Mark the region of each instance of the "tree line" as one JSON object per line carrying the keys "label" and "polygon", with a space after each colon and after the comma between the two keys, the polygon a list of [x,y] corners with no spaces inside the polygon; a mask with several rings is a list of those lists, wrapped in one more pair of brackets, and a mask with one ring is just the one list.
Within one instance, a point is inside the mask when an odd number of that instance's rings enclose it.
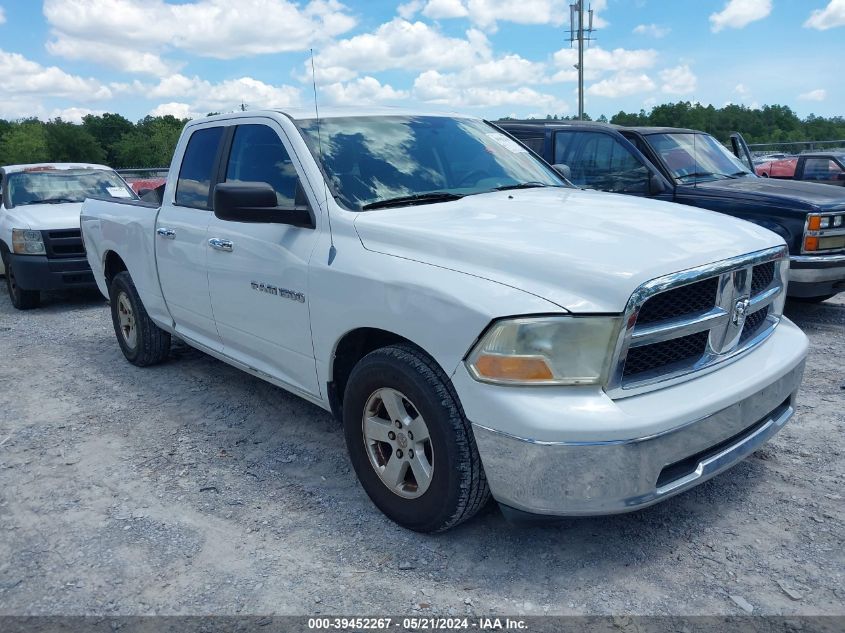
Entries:
{"label": "tree line", "polygon": [[[604,115],[595,120],[626,126],[649,126],[690,128],[707,132],[723,142],[727,142],[732,132],[741,132],[748,143],[780,143],[806,141],[845,140],[845,116],[821,117],[812,114],[802,119],[789,106],[769,105],[754,109],[741,105],[728,105],[721,108],[686,101],[655,106],[649,111],[641,110],[637,113],[618,112],[609,119]],[[575,117],[562,117],[555,115],[546,115],[547,120],[570,120]]]}
{"label": "tree line", "polygon": [[[169,115],[160,117],[148,116],[134,123],[119,114],[107,113],[102,115],[86,115],[80,125],[57,119],[45,122],[35,119],[8,121],[0,119],[0,165],[42,162],[79,162],[102,163],[118,168],[168,167],[183,126],[187,121]],[[739,104],[716,108],[686,101],[655,106],[649,111],[641,110],[637,113],[618,112],[609,119],[610,123],[632,126],[659,126],[692,128],[708,132],[725,143],[733,131],[741,131],[749,143],[774,143],[845,139],[845,117],[839,116],[826,118],[812,115],[802,119],[788,106],[769,105],[753,109]],[[573,118],[547,115],[548,120],[567,120]],[[596,120],[608,122],[608,118],[603,115]]]}
{"label": "tree line", "polygon": [[158,117],[148,116],[135,123],[118,114],[107,113],[102,115],[86,115],[80,125],[57,119],[45,122],[37,119],[26,119],[14,121],[0,120],[0,165],[46,162],[81,162],[107,164],[115,168],[168,167],[181,131],[187,120],[178,119],[170,115]]}

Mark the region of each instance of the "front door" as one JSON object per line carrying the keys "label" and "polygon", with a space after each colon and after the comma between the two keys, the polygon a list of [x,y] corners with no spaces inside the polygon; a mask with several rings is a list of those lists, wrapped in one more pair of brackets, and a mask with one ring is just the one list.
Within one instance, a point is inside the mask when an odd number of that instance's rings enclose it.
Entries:
{"label": "front door", "polygon": [[[278,224],[231,222],[213,217],[208,228],[207,247],[210,296],[216,323],[227,355],[307,393],[319,395],[311,336],[308,297],[308,262],[316,242],[317,230]],[[264,182],[275,188],[279,206],[291,206],[295,200],[299,166],[291,158],[285,133],[277,123],[258,118],[248,120],[235,129],[225,168],[225,182]]]}
{"label": "front door", "polygon": [[222,346],[212,315],[207,273],[207,229],[212,216],[210,201],[210,187],[214,179],[219,147],[223,138],[224,128],[217,126],[196,129],[189,138],[180,169],[175,192],[167,191],[157,219],[155,241],[155,255],[163,295],[177,332],[194,341],[212,349],[220,350]]}

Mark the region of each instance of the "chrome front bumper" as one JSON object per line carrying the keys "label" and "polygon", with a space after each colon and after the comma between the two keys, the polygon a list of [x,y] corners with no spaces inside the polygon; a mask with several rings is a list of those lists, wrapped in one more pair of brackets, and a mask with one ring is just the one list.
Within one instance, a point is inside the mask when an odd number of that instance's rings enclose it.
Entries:
{"label": "chrome front bumper", "polygon": [[734,465],[756,450],[783,427],[793,415],[796,395],[802,379],[805,364],[803,360],[784,375],[756,393],[715,413],[653,436],[604,442],[551,442],[526,440],[473,423],[476,439],[493,496],[502,504],[527,513],[564,516],[610,514],[631,511],[651,505],[703,482]]}

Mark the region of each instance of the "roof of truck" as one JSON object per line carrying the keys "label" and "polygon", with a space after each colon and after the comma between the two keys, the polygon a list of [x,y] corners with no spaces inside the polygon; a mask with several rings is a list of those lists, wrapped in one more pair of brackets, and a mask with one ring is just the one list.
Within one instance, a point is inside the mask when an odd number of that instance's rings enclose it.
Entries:
{"label": "roof of truck", "polygon": [[622,126],[614,124],[591,121],[563,120],[515,120],[510,119],[495,121],[496,125],[518,125],[528,127],[554,127],[558,128],[573,127],[592,127],[617,130],[635,131],[645,135],[663,133],[704,133],[697,130],[684,128],[668,127],[638,126]]}
{"label": "roof of truck", "polygon": [[39,172],[77,169],[112,170],[112,168],[104,165],[83,163],[36,163],[32,164],[24,164],[4,166],[2,168],[6,174],[24,172]]}
{"label": "roof of truck", "polygon": [[[382,116],[432,116],[466,118],[481,118],[470,115],[449,111],[445,111],[379,106],[368,106],[356,107],[351,106],[347,107],[328,107],[319,109],[319,119],[349,117]],[[191,124],[196,124],[209,121],[224,120],[233,118],[256,117],[281,114],[295,120],[308,120],[316,118],[315,108],[286,108],[255,110],[214,115],[193,120]]]}

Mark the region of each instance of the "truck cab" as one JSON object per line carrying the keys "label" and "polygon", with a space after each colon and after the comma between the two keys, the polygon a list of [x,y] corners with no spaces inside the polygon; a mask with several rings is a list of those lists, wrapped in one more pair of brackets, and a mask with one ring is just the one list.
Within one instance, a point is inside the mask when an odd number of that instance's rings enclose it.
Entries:
{"label": "truck cab", "polygon": [[87,261],[80,230],[79,216],[83,201],[88,197],[97,197],[135,199],[135,194],[114,171],[104,165],[50,163],[6,166],[0,169],[0,273],[5,275],[7,288],[13,306],[19,309],[30,309],[39,306],[41,292],[51,290],[70,290],[95,287],[94,277]]}
{"label": "truck cab", "polygon": [[779,234],[789,245],[791,263],[789,296],[810,301],[822,301],[845,289],[845,195],[841,190],[816,184],[757,178],[747,147],[739,134],[732,137],[733,153],[709,134],[689,129],[648,127],[624,127],[590,122],[504,121],[496,123],[550,163],[559,165],[579,187],[668,201],[719,212],[754,222]]}

